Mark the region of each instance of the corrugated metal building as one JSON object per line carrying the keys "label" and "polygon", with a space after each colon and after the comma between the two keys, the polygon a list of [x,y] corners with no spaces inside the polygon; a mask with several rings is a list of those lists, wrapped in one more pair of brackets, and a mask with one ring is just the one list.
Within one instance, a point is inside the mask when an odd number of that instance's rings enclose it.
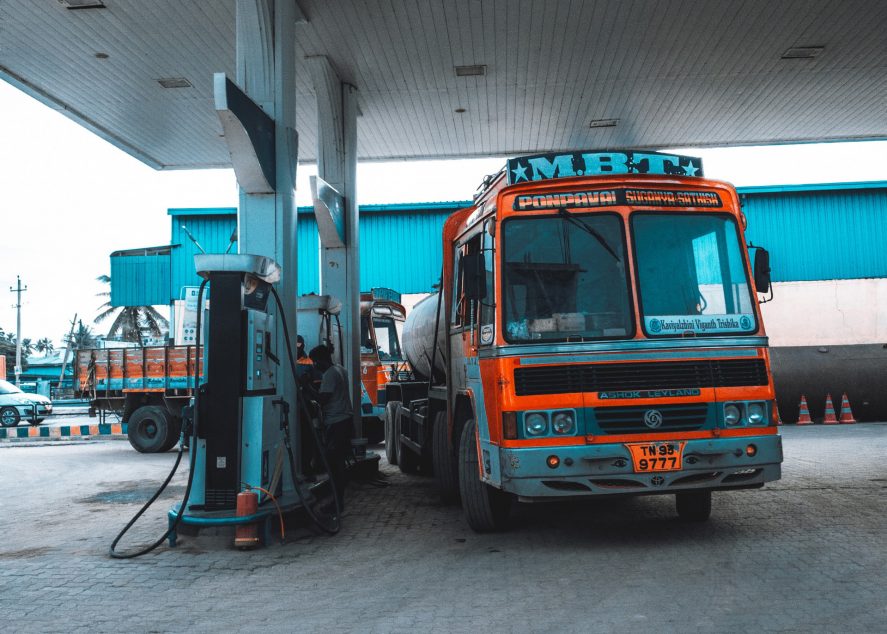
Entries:
{"label": "corrugated metal building", "polygon": [[771,253],[772,276],[774,281],[795,281],[874,278],[887,277],[887,251],[884,247],[884,238],[887,234],[887,182],[846,183],[773,187],[754,187],[738,188],[748,221],[747,237],[752,243],[766,247]]}
{"label": "corrugated metal building", "polygon": [[[770,252],[774,282],[887,277],[887,250],[882,246],[887,230],[887,181],[794,186],[738,188],[748,221],[747,238],[754,244],[766,247]],[[439,277],[441,268],[440,234],[447,215],[470,204],[467,200],[454,202],[390,205],[362,205],[361,210],[361,288],[388,287],[404,293],[429,293]],[[207,252],[225,252],[237,225],[235,208],[210,208],[206,209],[169,209],[172,227],[170,246],[116,252],[111,256],[112,302],[114,306],[156,304],[166,304],[179,297],[181,287],[200,284],[193,267],[193,255],[199,251],[182,227],[186,228]],[[311,207],[298,208],[299,293],[318,292],[318,237]]]}
{"label": "corrugated metal building", "polygon": [[[470,205],[465,201],[383,205],[364,205],[360,207],[361,262],[360,279],[363,288],[386,287],[405,293],[429,292],[440,276],[442,262],[440,244],[443,225],[450,213]],[[224,253],[236,236],[236,208],[177,208],[168,210],[172,226],[170,246],[118,251],[111,254],[111,302],[113,306],[164,305],[180,297],[182,287],[199,285],[200,281],[194,270],[193,256],[200,252],[195,241],[208,253]],[[319,240],[312,207],[299,207],[297,229],[299,261],[299,277],[298,292],[302,294],[319,291]],[[230,250],[236,252],[236,243]]]}

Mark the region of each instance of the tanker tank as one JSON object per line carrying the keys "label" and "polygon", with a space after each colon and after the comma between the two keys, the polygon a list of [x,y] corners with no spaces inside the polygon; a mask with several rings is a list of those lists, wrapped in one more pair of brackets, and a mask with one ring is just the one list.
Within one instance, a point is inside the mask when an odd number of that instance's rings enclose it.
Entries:
{"label": "tanker tank", "polygon": [[[434,369],[433,378],[439,382],[444,381],[446,376],[445,350],[446,346],[446,323],[444,302],[439,300],[439,293],[435,293],[417,303],[407,317],[403,327],[402,344],[405,355],[417,377],[423,380],[427,380],[432,377],[431,364],[434,359]],[[436,309],[440,304],[440,314],[437,341],[437,353],[433,352],[435,338],[434,331],[436,320]]]}

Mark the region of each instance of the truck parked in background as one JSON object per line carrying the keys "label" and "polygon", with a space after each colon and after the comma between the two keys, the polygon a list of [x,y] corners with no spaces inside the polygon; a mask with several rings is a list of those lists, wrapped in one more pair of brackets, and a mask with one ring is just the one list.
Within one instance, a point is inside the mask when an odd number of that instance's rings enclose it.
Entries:
{"label": "truck parked in background", "polygon": [[[136,450],[146,453],[167,451],[174,446],[181,432],[181,410],[193,393],[195,364],[198,360],[195,344],[124,348],[83,349],[78,351],[75,369],[75,387],[78,397],[89,399],[92,412],[116,412],[127,425],[128,440]],[[400,334],[405,316],[399,293],[388,289],[374,289],[361,295],[361,357],[362,411],[365,433],[371,443],[381,442],[384,432],[381,418],[385,411],[385,384],[390,378],[403,377],[408,367],[401,353]],[[299,324],[309,346],[325,343],[337,350],[341,345],[336,317],[339,303],[326,301],[322,297],[308,295],[299,299],[306,313],[317,313],[316,318]],[[203,375],[201,347],[199,377]]]}
{"label": "truck parked in background", "polygon": [[780,477],[782,454],[767,343],[756,294],[769,292],[768,252],[759,248],[752,267],[744,236],[745,222],[735,189],[727,183],[704,179],[699,158],[649,152],[621,151],[535,155],[511,159],[498,175],[485,179],[472,207],[452,214],[444,228],[442,291],[416,306],[404,324],[403,347],[418,380],[386,383],[386,436],[392,440],[389,454],[403,471],[433,473],[444,499],[460,500],[469,526],[480,532],[504,528],[512,502],[614,495],[674,494],[679,517],[700,522],[710,517],[712,491],[759,487]]}
{"label": "truck parked in background", "polygon": [[82,349],[77,351],[74,381],[76,397],[90,399],[90,413],[111,411],[119,413],[122,421],[127,424],[127,435],[132,446],[139,452],[150,453],[167,451],[175,445],[181,432],[181,410],[193,394],[196,364],[200,363],[199,376],[203,376],[203,348],[199,355],[195,345],[122,348]]}
{"label": "truck parked in background", "polygon": [[400,294],[390,289],[374,288],[369,292],[361,293],[360,311],[361,317],[360,353],[362,396],[361,408],[364,433],[371,445],[384,439],[383,420],[386,408],[387,391],[385,387],[388,381],[403,378],[409,373],[409,367],[404,358],[400,343],[405,315]]}

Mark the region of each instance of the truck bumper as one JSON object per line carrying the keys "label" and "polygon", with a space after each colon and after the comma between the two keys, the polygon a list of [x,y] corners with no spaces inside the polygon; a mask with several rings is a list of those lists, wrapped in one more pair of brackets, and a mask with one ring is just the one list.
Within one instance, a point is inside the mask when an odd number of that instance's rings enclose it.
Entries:
{"label": "truck bumper", "polygon": [[[502,489],[525,500],[622,494],[635,495],[661,494],[694,489],[733,489],[757,487],[781,477],[782,441],[779,435],[750,437],[687,440],[683,452],[683,468],[679,471],[647,473],[635,473],[628,448],[621,443],[558,447],[526,448],[500,448],[500,463],[502,470]],[[555,468],[548,467],[547,460],[552,455],[559,457],[559,465]],[[755,445],[756,453],[751,458],[746,451],[749,445]]]}

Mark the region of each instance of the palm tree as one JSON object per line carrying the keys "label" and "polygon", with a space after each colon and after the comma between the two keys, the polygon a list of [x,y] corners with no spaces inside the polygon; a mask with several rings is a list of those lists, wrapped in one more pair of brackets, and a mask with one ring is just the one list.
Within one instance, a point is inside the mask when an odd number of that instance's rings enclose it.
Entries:
{"label": "palm tree", "polygon": [[[162,337],[168,332],[169,325],[167,320],[151,306],[138,306],[116,307],[111,305],[110,298],[110,290],[96,294],[100,296],[107,297],[107,301],[99,307],[100,313],[95,319],[95,323],[100,323],[116,313],[116,316],[107,334],[108,339],[118,338],[125,341],[141,343],[143,336]],[[109,275],[99,275],[96,280],[108,284],[112,283]]]}
{"label": "palm tree", "polygon": [[48,338],[42,338],[37,341],[35,346],[35,350],[44,354],[44,356],[48,356],[50,354],[54,351],[54,345],[52,341]]}
{"label": "palm tree", "polygon": [[23,338],[21,344],[21,352],[23,357],[26,357],[32,354],[34,350],[34,346],[31,338]]}
{"label": "palm tree", "polygon": [[82,320],[78,320],[78,324],[69,340],[67,332],[64,336],[64,340],[69,341],[70,349],[75,350],[94,347],[97,343],[97,339],[91,328],[83,324]]}

